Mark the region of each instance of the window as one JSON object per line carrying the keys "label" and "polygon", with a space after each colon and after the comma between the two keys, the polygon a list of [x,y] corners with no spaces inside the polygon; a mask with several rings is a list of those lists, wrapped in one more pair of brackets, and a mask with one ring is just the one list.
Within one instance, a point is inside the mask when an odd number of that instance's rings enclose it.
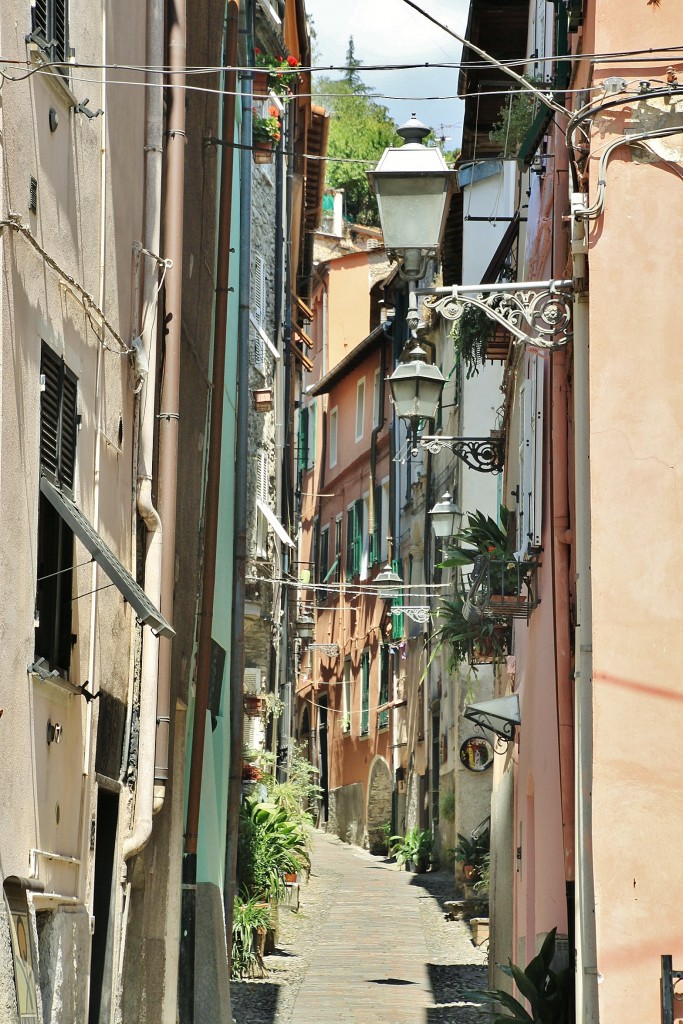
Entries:
{"label": "window", "polygon": [[369,558],[370,566],[382,561],[382,486],[379,485],[374,488],[373,514],[372,523],[368,522],[369,536]]}
{"label": "window", "polygon": [[356,431],[355,438],[356,442],[362,440],[364,429],[365,403],[365,376],[358,381],[357,386],[356,419]]}
{"label": "window", "polygon": [[362,559],[363,537],[363,499],[358,499],[348,508],[347,513],[346,558],[346,574],[347,580],[361,572]]}
{"label": "window", "polygon": [[340,513],[335,520],[335,542],[334,549],[335,553],[333,582],[339,583],[341,579],[342,549],[342,516]]}
{"label": "window", "polygon": [[338,411],[336,407],[330,412],[329,429],[329,467],[332,468],[336,466],[337,462],[338,420]]}
{"label": "window", "polygon": [[542,509],[543,406],[543,361],[533,355],[528,358],[529,377],[523,383],[520,390],[519,478],[519,502],[517,520],[517,547],[521,557],[527,556],[530,550],[541,547]]}
{"label": "window", "polygon": [[389,703],[390,661],[390,650],[387,645],[381,644],[379,650],[379,672],[380,676],[379,689],[379,697],[378,728],[386,728],[389,724],[389,709],[383,706]]}
{"label": "window", "polygon": [[381,423],[381,415],[382,411],[380,407],[381,389],[381,373],[380,369],[376,369],[374,376],[373,405],[373,427],[379,427]]}
{"label": "window", "polygon": [[[33,0],[31,12],[32,16],[32,27],[31,40],[37,44],[50,62],[66,62],[69,56],[68,45],[68,21],[67,0]],[[66,68],[59,72],[66,78]]]}
{"label": "window", "polygon": [[265,356],[266,342],[264,334],[266,302],[265,285],[265,270],[263,256],[254,252],[252,266],[252,276],[250,294],[250,308],[249,317],[254,328],[253,355],[253,364],[261,373],[265,373],[266,360]]}
{"label": "window", "polygon": [[370,685],[370,654],[368,650],[364,650],[361,655],[361,726],[360,730],[361,736],[367,736],[369,731],[369,707]]}
{"label": "window", "polygon": [[307,468],[308,463],[309,441],[309,412],[308,408],[301,408],[299,411],[299,424],[298,445],[297,460],[299,477]]}
{"label": "window", "polygon": [[[329,546],[330,530],[329,526],[325,526],[320,532],[319,545],[319,551],[317,561],[317,569],[318,571],[317,582],[322,584],[328,582],[328,577],[332,571],[329,567]],[[319,596],[323,601],[327,595],[327,591],[321,591]]]}
{"label": "window", "polygon": [[307,458],[306,469],[311,469],[315,466],[316,444],[317,407],[314,401],[309,407],[308,442],[306,457]]}
{"label": "window", "polygon": [[[41,490],[39,502],[37,564],[35,656],[46,660],[51,668],[68,675],[71,657],[72,581],[74,532]],[[61,359],[43,343],[41,354],[40,458],[41,473],[67,494],[73,497],[77,426],[77,380]]]}
{"label": "window", "polygon": [[381,510],[381,514],[378,518],[380,522],[380,551],[379,560],[383,565],[388,557],[389,519],[389,481],[387,480],[382,483]]}
{"label": "window", "polygon": [[[263,449],[259,449],[257,456],[257,470],[256,493],[257,501],[261,501],[264,505],[268,505],[269,495],[269,480],[268,453]],[[268,524],[265,517],[257,507],[256,540],[256,556],[261,558],[268,557]]]}
{"label": "window", "polygon": [[[404,624],[403,613],[394,613],[392,610],[392,639],[399,640],[403,638],[403,632]],[[392,570],[403,579],[403,567],[402,560],[392,560]],[[392,606],[402,606],[403,602],[403,596],[400,590],[392,602]]]}
{"label": "window", "polygon": [[351,731],[351,658],[346,658],[344,662],[342,690],[342,731],[348,733]]}

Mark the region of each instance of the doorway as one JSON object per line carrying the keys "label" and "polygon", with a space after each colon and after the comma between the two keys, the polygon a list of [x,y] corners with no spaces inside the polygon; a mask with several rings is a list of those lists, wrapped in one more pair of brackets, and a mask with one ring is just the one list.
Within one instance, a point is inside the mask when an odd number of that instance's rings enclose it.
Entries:
{"label": "doorway", "polygon": [[119,798],[118,793],[99,787],[97,801],[97,838],[95,860],[93,902],[94,930],[92,941],[89,1010],[88,1024],[109,1024],[111,1009],[113,938],[113,923],[112,902],[114,895],[112,888],[113,871],[117,832]]}

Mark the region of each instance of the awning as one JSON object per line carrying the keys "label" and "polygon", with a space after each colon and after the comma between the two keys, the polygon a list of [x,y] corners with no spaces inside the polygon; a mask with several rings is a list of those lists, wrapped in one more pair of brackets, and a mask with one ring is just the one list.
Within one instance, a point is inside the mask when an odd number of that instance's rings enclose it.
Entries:
{"label": "awning", "polygon": [[466,705],[463,712],[463,717],[482,727],[492,731],[505,741],[514,740],[515,728],[521,724],[519,697],[517,692],[509,695],[474,704]]}
{"label": "awning", "polygon": [[68,526],[131,606],[142,623],[150,626],[154,634],[170,638],[175,635],[175,631],[150,600],[143,590],[85,518],[77,506],[44,476],[40,477],[40,489]]}
{"label": "awning", "polygon": [[272,510],[264,503],[259,499],[257,499],[257,507],[265,517],[267,521],[282,543],[294,547],[296,546]]}

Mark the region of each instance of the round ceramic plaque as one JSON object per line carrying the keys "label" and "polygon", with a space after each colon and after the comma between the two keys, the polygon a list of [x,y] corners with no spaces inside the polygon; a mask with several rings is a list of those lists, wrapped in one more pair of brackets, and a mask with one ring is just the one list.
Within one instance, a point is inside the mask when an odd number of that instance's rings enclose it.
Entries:
{"label": "round ceramic plaque", "polygon": [[464,741],[460,748],[460,758],[463,765],[469,770],[475,772],[479,772],[484,771],[490,767],[493,761],[493,750],[492,746],[488,740],[482,737],[476,736],[471,736]]}

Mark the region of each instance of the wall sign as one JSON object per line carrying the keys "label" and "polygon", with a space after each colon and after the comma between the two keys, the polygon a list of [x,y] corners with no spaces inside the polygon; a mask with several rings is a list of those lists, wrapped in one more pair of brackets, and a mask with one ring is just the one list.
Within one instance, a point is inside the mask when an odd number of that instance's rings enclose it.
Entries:
{"label": "wall sign", "polygon": [[474,772],[479,772],[484,771],[490,767],[493,762],[493,748],[490,742],[485,738],[478,736],[471,736],[464,741],[460,748],[460,759],[465,768]]}

